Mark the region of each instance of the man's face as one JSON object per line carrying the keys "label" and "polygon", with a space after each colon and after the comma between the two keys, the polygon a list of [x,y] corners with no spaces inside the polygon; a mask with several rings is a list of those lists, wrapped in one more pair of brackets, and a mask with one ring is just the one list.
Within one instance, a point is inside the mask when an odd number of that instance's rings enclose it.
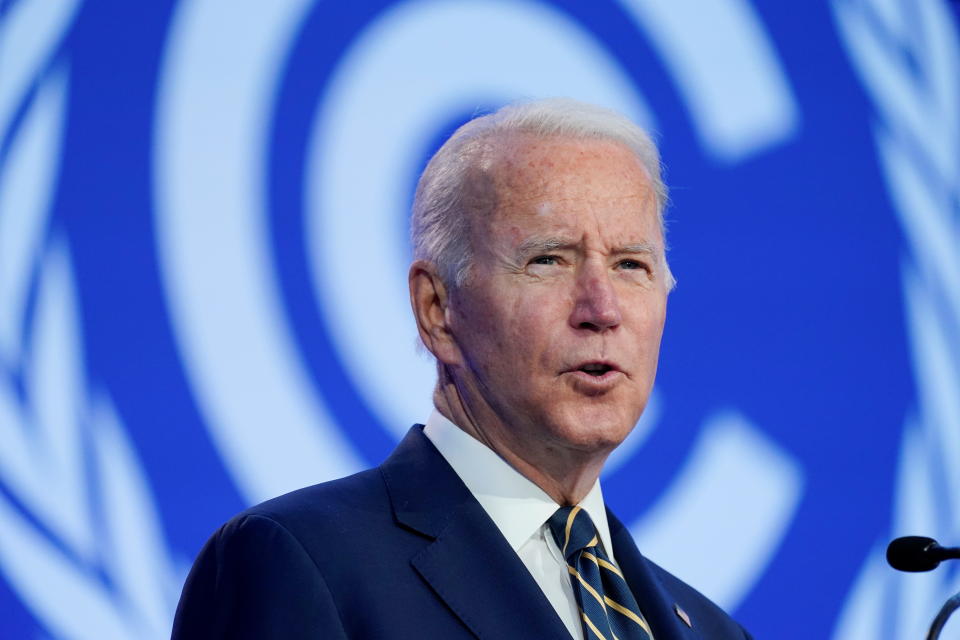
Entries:
{"label": "man's face", "polygon": [[482,420],[497,420],[516,445],[596,451],[613,448],[625,438],[642,413],[653,385],[666,307],[667,287],[662,235],[657,221],[655,197],[649,178],[635,156],[626,147],[612,142],[514,136],[496,152],[483,181],[493,199],[490,211],[475,215],[472,226],[474,257],[468,281],[451,296],[450,327],[462,357],[457,383],[465,387],[472,414]]}

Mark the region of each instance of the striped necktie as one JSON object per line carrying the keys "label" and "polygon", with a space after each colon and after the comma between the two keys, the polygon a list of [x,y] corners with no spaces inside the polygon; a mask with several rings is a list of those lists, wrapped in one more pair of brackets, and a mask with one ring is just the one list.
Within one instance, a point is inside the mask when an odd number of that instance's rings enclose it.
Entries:
{"label": "striped necktie", "polygon": [[548,522],[552,535],[565,558],[580,611],[585,639],[590,640],[653,640],[653,635],[619,569],[611,562],[600,544],[596,529],[586,511],[578,506],[559,508]]}

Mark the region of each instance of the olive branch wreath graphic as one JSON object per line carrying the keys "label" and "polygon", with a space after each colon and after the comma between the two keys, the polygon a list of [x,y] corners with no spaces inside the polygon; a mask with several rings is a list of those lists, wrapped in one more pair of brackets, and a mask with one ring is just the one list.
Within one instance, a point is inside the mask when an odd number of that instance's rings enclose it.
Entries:
{"label": "olive branch wreath graphic", "polygon": [[107,393],[86,376],[76,292],[67,242],[50,220],[50,199],[54,193],[68,88],[66,62],[56,54],[75,13],[77,2],[24,1],[12,5],[0,22],[0,56],[5,64],[0,87],[0,141],[6,141],[0,160],[0,550],[0,572],[50,636],[60,638],[167,638],[183,571],[170,557],[151,490],[134,448]]}
{"label": "olive branch wreath graphic", "polygon": [[[947,7],[941,1],[891,2],[876,0],[834,0],[833,9],[840,33],[874,108],[873,132],[881,166],[907,242],[901,261],[905,310],[918,399],[915,414],[906,419],[896,480],[891,535],[935,535],[954,541],[960,534],[960,324],[960,41]],[[922,637],[940,603],[960,588],[960,577],[945,571],[921,578],[894,573],[883,560],[886,538],[877,541],[859,576],[834,636],[839,640]]]}

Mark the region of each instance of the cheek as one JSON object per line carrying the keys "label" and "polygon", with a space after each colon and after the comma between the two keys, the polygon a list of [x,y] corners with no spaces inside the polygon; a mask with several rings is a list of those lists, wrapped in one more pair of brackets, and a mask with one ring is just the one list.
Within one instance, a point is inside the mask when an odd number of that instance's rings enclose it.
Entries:
{"label": "cheek", "polygon": [[642,347],[654,361],[657,359],[665,320],[665,307],[662,303],[646,308],[639,322],[640,329],[639,334]]}
{"label": "cheek", "polygon": [[656,347],[659,343],[664,324],[666,312],[665,300],[661,297],[653,295],[645,295],[634,299],[623,306],[628,310],[624,323],[632,327],[632,332],[643,347],[648,345]]}
{"label": "cheek", "polygon": [[566,325],[570,311],[570,304],[569,295],[557,288],[541,288],[531,287],[526,295],[518,297],[510,307],[511,320],[518,338],[533,343],[537,341],[539,337],[546,337],[556,334],[559,329]]}
{"label": "cheek", "polygon": [[519,300],[507,317],[503,318],[503,324],[499,327],[500,337],[500,351],[520,366],[527,366],[531,363],[529,359],[538,349],[538,342],[542,341],[546,327],[542,326],[540,315],[535,308]]}
{"label": "cheek", "polygon": [[513,283],[504,283],[500,287],[491,282],[489,287],[474,291],[469,300],[465,300],[456,330],[461,344],[465,345],[474,364],[491,373],[509,371],[514,375],[524,372],[531,373],[553,363],[561,346],[558,342],[568,321],[571,301],[569,290],[542,282],[537,285],[524,286]]}
{"label": "cheek", "polygon": [[524,343],[528,341],[532,324],[535,319],[532,309],[528,308],[523,298],[490,293],[491,295],[477,296],[465,310],[458,330],[462,344],[467,345],[473,359],[485,369],[489,371],[514,367],[520,361],[518,351],[522,353]]}
{"label": "cheek", "polygon": [[506,367],[516,376],[518,386],[531,381],[540,373],[553,370],[557,356],[561,351],[558,336],[566,320],[563,316],[562,305],[556,296],[544,295],[540,292],[531,292],[532,295],[518,296],[502,309],[498,325],[490,327],[491,334],[487,337],[492,342],[496,341],[495,353],[489,354],[499,360],[490,362],[491,367],[499,369]]}

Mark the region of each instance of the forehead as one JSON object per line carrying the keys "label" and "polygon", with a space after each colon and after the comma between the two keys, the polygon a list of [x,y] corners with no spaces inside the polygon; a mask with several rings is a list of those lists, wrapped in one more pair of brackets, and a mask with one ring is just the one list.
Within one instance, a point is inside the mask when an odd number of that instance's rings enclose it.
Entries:
{"label": "forehead", "polygon": [[522,227],[569,227],[574,234],[586,223],[608,233],[642,236],[630,240],[660,241],[655,196],[648,174],[635,154],[623,144],[606,140],[584,140],[558,137],[546,138],[520,134],[499,141],[485,160],[485,172],[495,201],[489,219],[495,230],[504,230],[504,226],[518,224]]}
{"label": "forehead", "polygon": [[611,182],[634,181],[641,177],[640,183],[649,184],[646,172],[636,155],[624,144],[613,140],[597,139],[584,139],[555,136],[543,137],[530,134],[516,133],[498,137],[488,145],[483,163],[499,188],[526,190],[562,183],[572,178],[582,178],[587,175],[594,179],[593,172],[600,168]]}

